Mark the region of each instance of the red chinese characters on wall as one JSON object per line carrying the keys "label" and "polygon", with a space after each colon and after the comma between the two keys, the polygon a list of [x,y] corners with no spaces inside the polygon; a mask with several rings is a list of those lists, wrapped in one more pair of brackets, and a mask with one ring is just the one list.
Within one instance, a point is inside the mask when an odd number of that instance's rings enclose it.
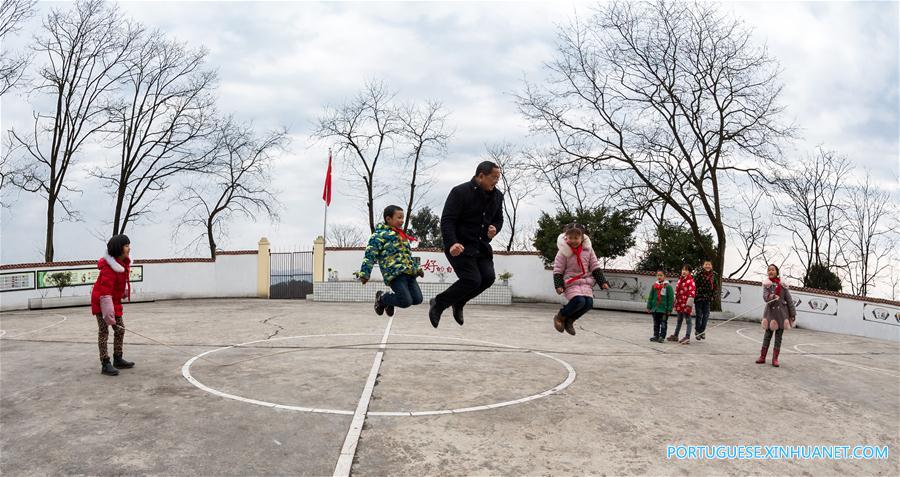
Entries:
{"label": "red chinese characters on wall", "polygon": [[452,266],[443,266],[438,263],[437,260],[429,259],[424,262],[421,267],[425,271],[431,273],[453,273],[453,269]]}

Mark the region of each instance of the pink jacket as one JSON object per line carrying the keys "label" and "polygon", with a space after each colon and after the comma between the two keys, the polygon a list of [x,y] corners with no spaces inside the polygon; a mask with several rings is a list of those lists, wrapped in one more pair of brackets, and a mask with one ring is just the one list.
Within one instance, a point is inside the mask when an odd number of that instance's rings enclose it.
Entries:
{"label": "pink jacket", "polygon": [[555,258],[553,270],[553,274],[562,274],[564,282],[583,273],[578,261],[580,259],[584,267],[584,276],[565,286],[565,296],[568,301],[577,296],[586,296],[593,297],[593,288],[596,282],[591,273],[601,267],[596,255],[592,248],[590,238],[585,235],[582,247],[582,252],[580,257],[576,257],[573,251],[565,241],[565,236],[561,233],[557,240],[558,252]]}

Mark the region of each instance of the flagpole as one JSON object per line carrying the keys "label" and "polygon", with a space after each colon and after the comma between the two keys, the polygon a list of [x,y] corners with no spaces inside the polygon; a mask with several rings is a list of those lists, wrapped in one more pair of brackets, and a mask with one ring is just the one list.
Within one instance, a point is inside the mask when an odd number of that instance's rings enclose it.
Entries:
{"label": "flagpole", "polygon": [[[327,213],[329,205],[331,192],[330,177],[330,170],[332,158],[332,152],[330,147],[329,149],[329,162],[328,166],[329,168],[328,201],[325,201],[324,215],[323,224],[323,254],[325,253],[325,249],[327,246]],[[321,271],[321,276],[323,277],[323,281],[328,281],[328,278],[325,274],[325,260],[322,260]]]}

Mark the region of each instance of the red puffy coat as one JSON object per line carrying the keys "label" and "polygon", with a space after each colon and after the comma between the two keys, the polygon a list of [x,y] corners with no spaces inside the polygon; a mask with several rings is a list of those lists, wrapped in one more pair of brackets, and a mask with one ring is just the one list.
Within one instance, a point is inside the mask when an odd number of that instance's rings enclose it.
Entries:
{"label": "red puffy coat", "polygon": [[677,313],[681,313],[692,314],[692,307],[688,305],[688,298],[696,297],[697,290],[696,289],[693,277],[689,275],[686,277],[680,277],[676,285],[676,290],[675,309]]}
{"label": "red puffy coat", "polygon": [[116,259],[106,256],[98,261],[99,275],[93,287],[91,297],[91,306],[92,314],[101,314],[100,301],[100,297],[107,295],[112,296],[116,316],[123,316],[122,298],[130,298],[130,258]]}

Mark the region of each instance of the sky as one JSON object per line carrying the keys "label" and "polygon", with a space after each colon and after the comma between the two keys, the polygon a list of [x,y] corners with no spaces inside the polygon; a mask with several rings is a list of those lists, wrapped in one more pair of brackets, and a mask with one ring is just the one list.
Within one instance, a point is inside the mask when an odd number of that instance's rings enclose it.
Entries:
{"label": "sky", "polygon": [[[260,237],[266,236],[276,250],[309,249],[322,230],[323,208],[321,192],[329,144],[309,136],[325,107],[339,104],[356,94],[368,79],[382,80],[405,101],[439,100],[449,112],[448,126],[454,131],[445,156],[433,170],[434,183],[424,202],[439,210],[451,186],[469,179],[476,164],[485,157],[485,144],[506,141],[520,144],[529,140],[529,125],[518,112],[513,96],[522,90],[524,80],[537,81],[545,77],[544,63],[554,58],[556,28],[576,15],[587,15],[595,4],[566,2],[484,3],[124,2],[119,3],[124,14],[187,44],[209,49],[208,65],[219,72],[218,108],[244,121],[251,121],[260,132],[286,125],[292,141],[275,159],[273,184],[282,206],[279,222],[236,220],[220,245],[225,250],[254,249]],[[764,44],[781,65],[786,120],[799,126],[799,138],[788,147],[796,157],[822,146],[845,153],[860,173],[870,169],[883,186],[898,190],[900,119],[898,6],[896,2],[739,2],[723,4],[724,10],[744,20],[753,31],[754,41]],[[78,159],[71,176],[84,192],[69,197],[84,220],[57,224],[56,260],[93,258],[102,252],[113,210],[108,195],[85,171],[102,166],[114,151],[91,144]],[[43,249],[45,201],[31,194],[12,194],[10,207],[0,211],[0,262],[40,261]],[[153,216],[129,229],[136,257],[200,256],[204,251],[184,250],[184,237],[173,237],[175,211],[170,200],[161,200]],[[335,161],[336,194],[328,215],[329,223],[367,226],[362,202],[346,194],[348,169]],[[33,107],[40,101],[19,91],[1,98],[0,115],[3,130],[29,125]],[[39,30],[41,18],[52,8],[66,8],[70,4],[41,2],[38,14],[2,47],[22,49]],[[546,196],[538,195],[525,204],[524,219],[531,222],[548,207]],[[387,195],[376,204],[376,210],[403,197]]]}

